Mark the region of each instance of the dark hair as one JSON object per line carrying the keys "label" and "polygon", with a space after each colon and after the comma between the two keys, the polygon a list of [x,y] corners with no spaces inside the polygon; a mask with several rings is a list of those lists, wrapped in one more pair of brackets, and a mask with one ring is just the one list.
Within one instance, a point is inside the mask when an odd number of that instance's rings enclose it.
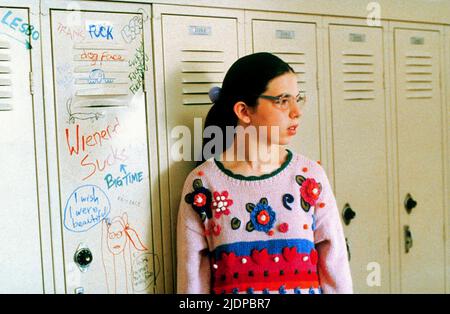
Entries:
{"label": "dark hair", "polygon": [[[292,67],[278,57],[270,53],[265,52],[261,52],[244,56],[235,61],[225,75],[220,93],[214,104],[209,111],[205,121],[204,130],[210,126],[216,126],[220,128],[224,136],[222,149],[225,151],[232,143],[233,138],[227,138],[226,133],[226,126],[236,127],[238,119],[233,109],[235,103],[241,101],[251,107],[256,107],[258,96],[265,92],[269,81],[285,73],[290,72],[294,73]],[[197,164],[200,164],[212,156],[204,156],[203,149],[212,138],[205,138],[203,133],[202,160]],[[223,152],[215,152],[211,154],[216,156]]]}

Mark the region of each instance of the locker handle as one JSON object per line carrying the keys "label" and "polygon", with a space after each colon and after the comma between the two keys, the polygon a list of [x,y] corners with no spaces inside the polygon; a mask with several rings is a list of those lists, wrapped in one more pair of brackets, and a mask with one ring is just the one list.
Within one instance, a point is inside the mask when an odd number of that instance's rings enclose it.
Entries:
{"label": "locker handle", "polygon": [[351,220],[355,218],[356,214],[352,209],[348,203],[347,202],[344,206],[344,208],[342,214],[343,219],[345,224],[348,225],[350,224]]}
{"label": "locker handle", "polygon": [[405,253],[409,253],[409,252],[413,245],[413,242],[412,233],[409,226],[407,225],[405,225],[404,228],[404,233],[405,249]]}
{"label": "locker handle", "polygon": [[417,202],[413,199],[410,193],[408,193],[405,198],[404,205],[405,208],[408,214],[410,214],[413,208],[415,208],[417,206]]}

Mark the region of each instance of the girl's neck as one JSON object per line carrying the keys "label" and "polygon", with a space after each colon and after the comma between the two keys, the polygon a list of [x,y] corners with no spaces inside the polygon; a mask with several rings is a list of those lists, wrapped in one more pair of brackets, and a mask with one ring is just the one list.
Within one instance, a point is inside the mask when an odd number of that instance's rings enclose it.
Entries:
{"label": "girl's neck", "polygon": [[233,145],[221,154],[219,159],[225,168],[232,171],[233,173],[245,176],[258,176],[270,173],[281,167],[286,160],[288,154],[286,150],[283,146],[274,144],[261,147],[261,145],[255,146],[253,150],[251,144],[246,144],[245,148],[239,150],[236,141],[234,140]]}

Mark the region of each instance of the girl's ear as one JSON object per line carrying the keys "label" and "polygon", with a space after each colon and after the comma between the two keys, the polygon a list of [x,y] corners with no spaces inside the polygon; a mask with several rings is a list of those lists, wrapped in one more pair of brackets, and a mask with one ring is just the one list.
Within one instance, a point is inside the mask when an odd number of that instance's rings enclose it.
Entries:
{"label": "girl's ear", "polygon": [[238,102],[236,102],[233,108],[234,111],[239,120],[243,122],[245,124],[250,124],[251,120],[250,115],[250,107],[245,104],[244,102],[240,101]]}

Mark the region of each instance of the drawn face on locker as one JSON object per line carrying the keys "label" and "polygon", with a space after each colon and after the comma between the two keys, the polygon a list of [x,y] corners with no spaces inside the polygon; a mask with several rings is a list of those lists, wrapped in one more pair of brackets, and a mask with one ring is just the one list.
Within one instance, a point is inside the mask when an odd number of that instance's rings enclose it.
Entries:
{"label": "drawn face on locker", "polygon": [[289,145],[295,150],[304,154],[309,157],[317,160],[321,159],[320,155],[319,120],[319,107],[317,101],[317,72],[315,24],[277,22],[271,21],[253,20],[252,23],[254,52],[269,51],[275,54],[289,64],[294,70],[297,77],[298,89],[305,92],[306,98],[306,102],[300,118],[296,136],[292,138]]}
{"label": "drawn face on locker", "polygon": [[[132,267],[142,247],[149,254],[147,247],[151,242],[151,224],[149,179],[145,100],[143,91],[144,73],[150,65],[150,57],[143,45],[144,32],[143,21],[146,17],[137,13],[72,12],[54,9],[51,13],[51,26],[55,103],[58,143],[59,175],[66,270],[73,264],[73,256],[81,242],[92,252],[92,262],[86,271],[80,274],[78,282],[67,282],[67,293],[80,286],[87,292],[135,292],[133,280],[140,277],[135,271],[148,271],[154,274],[153,259],[148,259],[148,263],[137,270]],[[132,229],[144,244],[138,248],[128,241],[127,231]],[[156,278],[149,278],[144,290],[152,291],[151,282]],[[123,215],[127,215],[127,222],[117,219]],[[72,14],[78,14],[78,18],[73,18]]]}
{"label": "drawn face on locker", "polygon": [[389,271],[388,237],[389,233],[388,206],[386,179],[388,175],[386,161],[387,152],[385,110],[385,100],[383,84],[383,32],[381,28],[340,25],[329,25],[331,94],[334,162],[335,187],[339,210],[344,217],[353,211],[357,214],[344,228],[350,254],[350,261],[355,291],[365,293],[389,292]]}
{"label": "drawn face on locker", "polygon": [[0,7],[0,148],[0,169],[2,176],[0,183],[1,214],[0,225],[1,232],[0,239],[2,243],[0,250],[0,293],[43,293],[43,286],[42,259],[40,247],[39,215],[38,192],[36,176],[36,154],[33,111],[34,105],[30,87],[30,79],[32,51],[29,46],[36,44],[31,36],[25,33],[30,23],[28,9],[20,9]]}

